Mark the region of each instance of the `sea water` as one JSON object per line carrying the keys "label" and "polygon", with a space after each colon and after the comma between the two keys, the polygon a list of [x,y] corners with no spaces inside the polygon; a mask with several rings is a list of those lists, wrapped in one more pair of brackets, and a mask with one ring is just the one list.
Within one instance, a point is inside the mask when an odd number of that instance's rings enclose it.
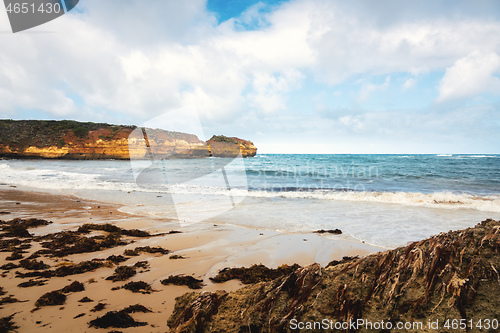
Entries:
{"label": "sea water", "polygon": [[248,159],[220,159],[152,161],[116,161],[6,160],[0,161],[0,183],[30,187],[41,190],[75,195],[80,197],[123,204],[122,211],[132,214],[145,214],[161,218],[176,219],[183,223],[203,223],[226,224],[285,232],[310,232],[320,229],[341,229],[344,233],[337,238],[354,239],[385,248],[395,247],[442,232],[470,227],[487,218],[500,219],[500,155],[298,155],[262,154]]}

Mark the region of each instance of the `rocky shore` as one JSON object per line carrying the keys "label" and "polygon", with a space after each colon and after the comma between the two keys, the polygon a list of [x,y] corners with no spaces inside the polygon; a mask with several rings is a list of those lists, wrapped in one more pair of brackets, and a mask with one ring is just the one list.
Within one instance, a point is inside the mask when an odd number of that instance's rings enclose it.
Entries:
{"label": "rocky shore", "polygon": [[[441,234],[394,250],[370,255],[361,259],[350,258],[346,260],[333,262],[325,267],[315,264],[298,268],[292,272],[268,282],[255,283],[237,291],[229,292],[219,291],[215,292],[189,293],[177,298],[175,310],[168,323],[173,332],[292,332],[301,328],[311,332],[333,331],[338,332],[497,332],[500,313],[500,221],[486,220],[473,228]],[[374,330],[368,323],[378,323],[379,330]],[[404,329],[395,329],[399,324]],[[386,322],[382,330],[381,321]]]}
{"label": "rocky shore", "polygon": [[164,159],[187,158],[202,158],[210,156],[221,157],[236,157],[240,152],[245,157],[252,157],[256,155],[257,148],[250,141],[222,136],[215,136],[207,142],[202,141],[192,134],[131,126],[114,125],[99,123],[86,123],[73,121],[5,120],[0,120],[0,157],[15,158],[79,159],[95,160],[100,159],[141,159],[160,158]]}

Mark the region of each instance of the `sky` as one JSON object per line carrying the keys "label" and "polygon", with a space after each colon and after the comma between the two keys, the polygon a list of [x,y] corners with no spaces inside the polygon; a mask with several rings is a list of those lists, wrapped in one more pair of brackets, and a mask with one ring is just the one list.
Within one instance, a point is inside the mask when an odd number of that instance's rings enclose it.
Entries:
{"label": "sky", "polygon": [[388,0],[376,1],[294,0],[288,1],[198,0],[81,0],[76,8],[62,17],[24,32],[12,34],[6,12],[0,6],[0,118],[19,119],[63,119],[138,125],[154,123],[158,117],[175,117],[182,108],[196,109],[206,137],[216,134],[240,137],[254,142],[260,153],[464,153],[500,154],[500,4],[497,0],[410,1]]}

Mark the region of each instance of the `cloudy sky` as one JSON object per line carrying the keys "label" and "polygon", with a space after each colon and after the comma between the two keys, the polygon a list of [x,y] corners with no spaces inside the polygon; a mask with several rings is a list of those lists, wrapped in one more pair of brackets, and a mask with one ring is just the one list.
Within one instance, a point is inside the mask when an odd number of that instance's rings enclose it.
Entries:
{"label": "cloudy sky", "polygon": [[60,119],[140,125],[153,118],[182,107],[197,108],[206,135],[221,134],[253,140],[261,153],[500,153],[500,5],[498,1],[397,1],[368,1],[295,0],[289,1],[199,0],[81,0],[72,12],[46,24],[21,33],[12,34],[6,12],[0,9],[0,118],[23,119]]}

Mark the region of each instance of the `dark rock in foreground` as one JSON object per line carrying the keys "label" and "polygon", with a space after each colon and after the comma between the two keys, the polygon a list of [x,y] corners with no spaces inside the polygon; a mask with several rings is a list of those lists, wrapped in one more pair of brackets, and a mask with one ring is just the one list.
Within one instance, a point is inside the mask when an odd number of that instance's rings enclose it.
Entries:
{"label": "dark rock in foreground", "polygon": [[[441,234],[397,249],[371,255],[364,258],[340,262],[326,269],[316,263],[300,269],[269,282],[260,282],[230,293],[222,291],[215,292],[189,293],[176,299],[176,308],[167,323],[173,332],[296,332],[301,326],[309,332],[325,332],[325,326],[328,332],[448,332],[457,331],[453,325],[462,322],[473,326],[470,332],[479,331],[478,320],[499,320],[500,314],[500,221],[486,220],[474,228]],[[368,322],[380,324],[383,319],[385,326],[375,330],[369,328]],[[413,329],[398,328],[408,323],[415,325]],[[439,323],[439,328],[429,327],[429,321]],[[353,322],[358,324],[342,328],[340,324]],[[483,331],[491,332],[498,330],[491,326]]]}

